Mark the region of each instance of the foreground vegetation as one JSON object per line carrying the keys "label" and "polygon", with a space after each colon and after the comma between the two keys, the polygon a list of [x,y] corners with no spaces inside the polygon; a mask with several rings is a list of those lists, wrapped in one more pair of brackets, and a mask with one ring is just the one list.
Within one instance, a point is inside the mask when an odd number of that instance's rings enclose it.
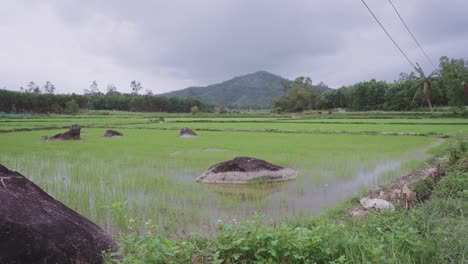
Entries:
{"label": "foreground vegetation", "polygon": [[[349,209],[358,203],[358,199],[351,199],[346,203],[315,218],[299,220],[281,224],[265,223],[259,214],[254,220],[237,222],[234,218],[230,223],[219,222],[216,234],[211,238],[193,237],[181,240],[171,240],[153,231],[154,225],[150,222],[140,223],[131,218],[127,219],[131,231],[118,237],[123,249],[118,254],[120,263],[465,263],[468,250],[468,223],[465,215],[468,208],[468,139],[464,136],[452,141],[444,154],[448,159],[446,163],[448,174],[440,182],[430,184],[431,198],[425,202],[417,204],[415,208],[408,210],[398,206],[396,212],[374,212],[365,218],[359,219],[351,218],[348,214]],[[123,217],[116,209],[116,216]]]}

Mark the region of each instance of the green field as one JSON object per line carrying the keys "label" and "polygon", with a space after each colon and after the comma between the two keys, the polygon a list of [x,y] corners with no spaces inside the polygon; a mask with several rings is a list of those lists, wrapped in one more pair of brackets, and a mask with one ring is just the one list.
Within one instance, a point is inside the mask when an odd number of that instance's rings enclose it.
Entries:
{"label": "green field", "polygon": [[437,136],[454,134],[468,131],[468,121],[464,119],[370,119],[327,118],[302,118],[302,119],[279,117],[194,117],[190,118],[184,117],[166,117],[162,123],[159,118],[163,115],[152,114],[142,115],[116,114],[108,116],[69,116],[18,118],[6,118],[0,119],[0,131],[64,128],[76,123],[84,127],[117,128],[162,129],[179,129],[185,127],[207,131],[218,131],[289,132],[312,133],[338,133],[361,134],[398,134],[421,135],[433,135]]}
{"label": "green field", "polygon": [[[111,205],[117,202],[125,203],[125,214],[154,220],[162,233],[170,235],[192,232],[208,233],[213,231],[218,220],[249,219],[255,212],[261,212],[274,221],[297,218],[302,215],[313,215],[337,204],[358,193],[364,188],[402,175],[417,166],[428,157],[427,150],[440,144],[444,141],[433,136],[410,136],[366,135],[361,131],[439,134],[450,134],[466,130],[465,120],[440,119],[411,122],[404,119],[391,119],[395,124],[383,123],[379,120],[357,120],[366,124],[357,124],[355,119],[334,119],[320,120],[310,119],[303,122],[262,117],[228,118],[211,117],[206,118],[168,117],[163,124],[158,122],[157,116],[123,116],[102,117],[48,117],[21,119],[1,119],[1,127],[32,128],[67,126],[76,123],[83,126],[82,142],[44,142],[40,140],[41,136],[63,132],[65,129],[4,133],[0,133],[0,163],[25,175],[59,200],[98,223],[111,232],[122,231],[123,226],[111,219]],[[298,170],[298,180],[282,184],[263,184],[252,186],[230,186],[204,185],[195,182],[195,178],[212,165],[237,156],[251,156]],[[182,127],[198,129],[199,138],[189,139],[179,138],[177,130],[163,130],[170,128],[177,129]],[[124,138],[107,139],[101,138],[107,127],[115,128],[125,134]],[[323,134],[328,131],[335,133],[345,132],[354,134]],[[290,132],[286,133],[270,133],[275,130]]]}
{"label": "green field", "polygon": [[[460,184],[453,185],[452,181],[459,181],[456,172],[449,172],[450,181],[444,185],[435,200],[409,211],[399,207],[394,213],[371,213],[371,217],[358,221],[349,217],[349,210],[360,202],[358,197],[374,186],[398,178],[423,165],[434,155],[449,148],[451,155],[458,155],[450,140],[468,132],[468,119],[452,118],[427,118],[409,113],[368,113],[368,118],[360,113],[325,116],[315,113],[296,115],[241,114],[224,116],[205,114],[199,116],[151,113],[105,112],[92,112],[73,116],[7,116],[0,119],[0,164],[23,174],[61,202],[97,223],[116,237],[121,245],[122,263],[177,263],[236,263],[241,259],[245,262],[295,263],[299,258],[312,259],[318,263],[448,263],[464,259],[467,227],[463,215],[467,205],[462,198],[446,198],[465,191]],[[252,156],[298,171],[297,180],[281,183],[258,183],[246,185],[217,185],[197,183],[194,179],[214,164],[238,156]],[[82,141],[40,141],[42,136],[64,132],[72,124],[82,125]],[[196,138],[180,138],[177,131],[183,127],[192,128],[200,135]],[[102,137],[107,128],[123,132],[125,137],[108,139]]]}

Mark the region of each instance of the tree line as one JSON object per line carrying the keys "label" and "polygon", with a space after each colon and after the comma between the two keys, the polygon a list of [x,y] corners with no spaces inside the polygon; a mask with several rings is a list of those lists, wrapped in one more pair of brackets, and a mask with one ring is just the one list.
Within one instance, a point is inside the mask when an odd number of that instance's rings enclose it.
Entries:
{"label": "tree line", "polygon": [[[322,82],[319,86],[312,85],[312,80],[307,77],[299,77],[292,81],[286,81],[283,85],[285,95],[273,100],[273,110],[277,112],[296,112],[313,109],[326,109],[345,108],[349,110],[362,111],[376,110],[395,111],[411,110],[429,105],[432,112],[432,106],[451,106],[463,112],[468,102],[468,62],[463,59],[451,59],[442,56],[438,69],[431,73],[426,75],[420,67],[409,73],[400,73],[399,79],[391,83],[374,79],[337,89],[332,89],[321,92],[318,87],[326,87]],[[101,92],[96,81],[92,82],[89,88],[84,90],[84,95],[70,94],[72,95],[54,94],[55,86],[48,80],[42,87],[31,81],[25,88],[21,87],[19,92],[4,90],[0,90],[0,112],[15,113],[77,113],[80,109],[134,111],[145,112],[184,112],[213,111],[212,105],[190,96],[186,98],[154,96],[151,90],[146,90],[145,95],[139,95],[143,87],[140,82],[134,80],[130,83],[131,93],[127,94],[119,92],[113,84],[109,84],[105,93]]]}
{"label": "tree line", "polygon": [[211,111],[212,106],[198,99],[190,98],[167,97],[150,95],[121,94],[107,95],[89,95],[91,94],[81,95],[73,94],[69,95],[46,93],[20,92],[0,89],[0,112],[13,113],[77,113],[80,109],[101,110],[113,110],[126,111],[149,112],[169,112],[177,113],[190,112],[195,105],[200,111]]}
{"label": "tree line", "polygon": [[361,111],[378,110],[395,111],[410,110],[422,107],[428,106],[432,109],[432,105],[439,106],[450,106],[464,111],[464,106],[468,104],[468,62],[463,59],[450,59],[446,57],[442,57],[438,68],[433,73],[426,75],[419,66],[413,71],[409,73],[401,73],[398,79],[392,83],[381,81],[372,80],[358,83],[353,85],[325,91],[320,93],[313,85],[310,78],[300,77],[293,81],[289,81],[284,84],[285,95],[274,100],[273,105],[275,111],[297,112],[312,109],[324,109],[345,108],[350,110]]}

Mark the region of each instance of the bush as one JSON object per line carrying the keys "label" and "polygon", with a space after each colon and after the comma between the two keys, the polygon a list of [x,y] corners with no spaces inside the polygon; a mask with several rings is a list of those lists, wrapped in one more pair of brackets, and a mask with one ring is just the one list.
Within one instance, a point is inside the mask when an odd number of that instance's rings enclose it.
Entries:
{"label": "bush", "polygon": [[222,114],[226,114],[227,112],[226,108],[223,106],[222,105],[219,109],[219,113]]}
{"label": "bush", "polygon": [[277,114],[281,114],[283,112],[282,108],[278,107],[276,107],[272,109],[271,112]]}
{"label": "bush", "polygon": [[198,114],[200,112],[198,106],[194,106],[192,107],[191,108],[191,114],[194,115]]}
{"label": "bush", "polygon": [[434,182],[432,178],[428,178],[426,179],[417,181],[414,185],[414,191],[416,198],[417,202],[422,202],[430,198],[431,193],[434,188]]}
{"label": "bush", "polygon": [[449,162],[452,164],[456,163],[459,160],[468,152],[468,137],[465,135],[458,135],[456,138],[449,143],[448,151],[449,155]]}

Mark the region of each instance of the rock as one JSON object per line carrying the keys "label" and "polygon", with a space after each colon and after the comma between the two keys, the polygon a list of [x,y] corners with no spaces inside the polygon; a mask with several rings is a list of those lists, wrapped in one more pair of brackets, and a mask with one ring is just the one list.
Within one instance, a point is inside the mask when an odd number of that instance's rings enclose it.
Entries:
{"label": "rock", "polygon": [[387,187],[388,191],[384,191],[380,186],[376,188],[369,190],[367,198],[370,199],[376,199],[374,198],[385,200],[393,203],[394,204],[400,204],[404,205],[406,209],[413,207],[415,202],[415,197],[414,192],[410,189],[406,183],[398,183]]}
{"label": "rock", "polygon": [[123,134],[114,130],[107,130],[103,137],[108,137],[106,138],[115,137],[122,137],[123,135]]}
{"label": "rock", "polygon": [[0,164],[0,263],[102,263],[102,251],[118,251],[118,244],[98,226],[84,217],[53,198],[32,182],[18,172],[11,171]]}
{"label": "rock", "polygon": [[385,200],[377,198],[373,199],[366,198],[362,198],[360,201],[361,206],[365,209],[387,210],[389,209],[392,211],[396,210],[395,209],[393,205],[389,202]]}
{"label": "rock", "polygon": [[181,136],[179,137],[189,138],[193,137],[197,137],[198,135],[192,130],[188,128],[182,128],[179,135]]}
{"label": "rock", "polygon": [[80,140],[80,133],[81,127],[78,125],[72,125],[68,131],[62,134],[57,134],[51,137],[48,137],[48,140]]}
{"label": "rock", "polygon": [[296,173],[294,170],[274,165],[263,160],[247,157],[237,157],[232,160],[227,161],[214,165],[196,179],[197,181],[207,183],[232,183],[236,184],[243,183],[248,183],[257,180],[270,182],[291,180],[296,178]]}

